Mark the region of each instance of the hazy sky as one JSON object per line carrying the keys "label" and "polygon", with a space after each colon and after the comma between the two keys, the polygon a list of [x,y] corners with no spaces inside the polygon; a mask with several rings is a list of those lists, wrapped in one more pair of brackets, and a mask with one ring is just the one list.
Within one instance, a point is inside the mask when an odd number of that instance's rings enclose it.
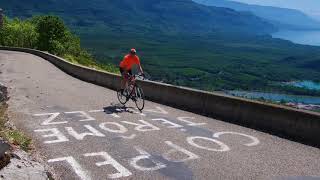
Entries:
{"label": "hazy sky", "polygon": [[298,9],[308,14],[318,18],[320,19],[320,0],[232,0],[246,3],[251,4],[255,4],[264,5],[282,7],[296,9]]}

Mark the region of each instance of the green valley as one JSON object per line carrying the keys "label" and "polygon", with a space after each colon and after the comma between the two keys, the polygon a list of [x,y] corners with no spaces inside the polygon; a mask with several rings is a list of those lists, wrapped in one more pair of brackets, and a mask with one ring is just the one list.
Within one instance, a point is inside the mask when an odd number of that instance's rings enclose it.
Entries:
{"label": "green valley", "polygon": [[280,82],[299,80],[310,80],[317,81],[320,76],[320,47],[307,46],[294,44],[288,41],[272,38],[269,34],[277,30],[273,25],[251,14],[234,11],[226,8],[208,7],[195,3],[190,0],[140,0],[136,1],[120,0],[67,1],[61,0],[31,1],[23,7],[15,0],[3,0],[0,4],[10,18],[17,17],[26,18],[36,14],[45,14],[49,13],[60,16],[75,33],[80,37],[82,46],[95,57],[99,63],[106,64],[110,63],[117,65],[128,50],[133,47],[137,48],[144,67],[153,80],[212,91],[217,90],[251,90],[276,91],[297,94],[320,95],[319,91],[279,85]]}
{"label": "green valley", "polygon": [[318,65],[320,62],[320,48],[316,47],[297,45],[290,42],[272,38],[268,36],[254,37],[232,37],[219,34],[204,36],[152,36],[128,35],[106,34],[88,33],[84,30],[79,32],[81,36],[84,46],[98,58],[102,62],[110,62],[117,64],[128,50],[128,47],[138,47],[144,65],[147,70],[154,80],[206,90],[220,90],[233,89],[254,90],[273,91],[290,92],[296,94],[303,94],[316,95],[320,92],[285,86],[279,86],[278,82],[290,81],[308,79],[317,81],[320,74]]}

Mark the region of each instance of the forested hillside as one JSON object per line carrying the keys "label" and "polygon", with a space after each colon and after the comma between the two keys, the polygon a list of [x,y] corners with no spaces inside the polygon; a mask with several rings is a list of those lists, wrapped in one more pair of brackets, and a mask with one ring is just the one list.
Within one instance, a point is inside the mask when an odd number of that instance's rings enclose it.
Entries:
{"label": "forested hillside", "polygon": [[105,64],[112,63],[116,66],[131,47],[137,48],[144,68],[154,80],[206,90],[242,89],[255,90],[272,90],[289,92],[297,94],[308,94],[313,95],[319,92],[279,85],[280,82],[296,80],[319,80],[320,74],[319,64],[320,60],[320,48],[309,46],[297,45],[287,41],[272,38],[267,34],[276,30],[271,24],[249,13],[241,13],[227,8],[209,7],[195,3],[190,0],[139,0],[135,1],[125,0],[94,0],[90,1],[78,0],[44,0],[40,1],[32,0],[23,5],[17,0],[1,0],[0,5],[11,18],[18,16],[24,18],[37,14],[44,14],[49,13],[57,15],[64,19],[67,24],[81,39],[82,45],[95,56],[98,61]]}
{"label": "forested hillside", "polygon": [[264,34],[275,31],[274,27],[270,24],[249,13],[239,12],[225,8],[208,7],[203,5],[198,4],[190,0],[123,0],[40,0],[31,0],[27,3],[23,3],[19,0],[1,0],[0,5],[6,12],[9,16],[29,17],[35,14],[42,13],[51,13],[63,16],[67,23],[76,26],[104,26],[113,31],[127,33],[125,32],[135,33],[133,32],[152,33],[157,32],[175,34],[180,33],[193,34],[219,32],[218,31],[237,33]]}

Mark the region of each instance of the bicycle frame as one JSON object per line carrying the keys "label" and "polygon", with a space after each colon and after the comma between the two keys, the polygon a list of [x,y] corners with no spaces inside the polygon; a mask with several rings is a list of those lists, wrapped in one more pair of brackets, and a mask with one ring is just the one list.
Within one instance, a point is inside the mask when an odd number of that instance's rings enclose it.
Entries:
{"label": "bicycle frame", "polygon": [[[136,75],[132,75],[128,74],[125,76],[127,82],[128,82],[126,89],[130,88],[131,85],[134,87],[132,88],[130,93],[129,93],[128,97],[131,98],[133,97],[133,93],[135,92],[137,85],[136,87]],[[141,76],[142,75],[137,75],[137,76]]]}
{"label": "bicycle frame", "polygon": [[[117,91],[117,97],[121,104],[125,105],[129,100],[130,99],[134,101],[138,109],[139,109],[141,112],[144,107],[145,102],[144,101],[144,95],[143,91],[138,85],[136,82],[136,77],[137,77],[141,76],[143,80],[144,78],[144,77],[140,75],[132,75],[126,74],[124,77],[126,82],[126,86],[124,91],[125,93],[124,95],[122,91]],[[125,97],[125,99],[122,98]]]}

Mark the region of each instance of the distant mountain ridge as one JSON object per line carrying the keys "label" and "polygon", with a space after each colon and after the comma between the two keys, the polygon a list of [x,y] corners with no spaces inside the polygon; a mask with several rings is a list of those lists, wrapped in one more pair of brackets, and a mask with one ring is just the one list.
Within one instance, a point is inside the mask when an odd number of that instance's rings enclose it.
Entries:
{"label": "distant mountain ridge", "polygon": [[1,0],[0,5],[5,11],[8,16],[29,17],[34,14],[45,13],[53,13],[61,16],[70,24],[76,26],[82,26],[105,25],[110,29],[115,31],[132,32],[140,32],[147,33],[162,32],[174,34],[184,33],[199,34],[218,32],[257,34],[266,34],[276,31],[275,27],[271,24],[249,13],[243,12],[238,12],[227,8],[215,7],[210,7],[198,4],[190,0],[98,0],[40,0],[30,0],[26,3],[21,3],[21,0]]}
{"label": "distant mountain ridge", "polygon": [[279,28],[284,29],[293,29],[297,30],[310,29],[320,29],[320,23],[302,12],[297,10],[275,7],[268,6],[252,5],[247,4],[228,0],[192,0],[195,2],[206,5],[210,6],[223,7],[230,8],[239,11],[248,11],[258,16],[267,20],[275,25]]}

